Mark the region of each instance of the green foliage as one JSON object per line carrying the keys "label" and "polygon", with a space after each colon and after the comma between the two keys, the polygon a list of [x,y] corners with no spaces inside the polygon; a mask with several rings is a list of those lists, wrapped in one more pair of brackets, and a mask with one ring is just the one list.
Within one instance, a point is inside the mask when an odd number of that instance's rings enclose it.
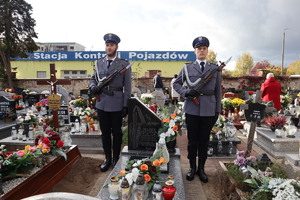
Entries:
{"label": "green foliage", "polygon": [[248,185],[243,181],[247,178],[246,177],[240,170],[239,172],[239,166],[238,166],[233,163],[230,163],[226,164],[226,166],[228,171],[226,173],[227,175],[232,177],[236,182],[239,188],[243,191],[250,191]]}
{"label": "green foliage", "polygon": [[245,53],[241,56],[240,56],[236,64],[236,67],[232,74],[234,76],[240,76],[247,75],[249,72],[253,67],[253,59],[250,53]]}
{"label": "green foliage", "polygon": [[126,126],[127,127],[123,130],[123,134],[122,141],[123,145],[128,145],[128,126]]}
{"label": "green foliage", "polygon": [[291,75],[300,74],[300,60],[296,61],[290,64],[287,69],[287,75]]}

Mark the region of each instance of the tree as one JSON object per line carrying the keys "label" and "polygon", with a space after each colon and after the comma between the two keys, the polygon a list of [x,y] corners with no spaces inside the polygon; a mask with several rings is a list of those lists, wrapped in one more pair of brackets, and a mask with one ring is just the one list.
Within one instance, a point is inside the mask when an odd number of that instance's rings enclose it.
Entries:
{"label": "tree", "polygon": [[0,67],[2,68],[0,71],[5,71],[5,78],[7,78],[7,83],[9,88],[12,88],[13,86],[10,61],[11,58],[18,57],[24,58],[27,57],[26,53],[29,52],[30,53],[38,49],[38,48],[33,39],[38,37],[34,30],[35,20],[31,16],[32,6],[24,0],[0,0],[0,53],[1,61]]}
{"label": "tree", "polygon": [[287,75],[291,75],[300,74],[300,60],[296,61],[290,64],[287,69]]}
{"label": "tree", "polygon": [[213,63],[217,64],[217,58],[216,60],[217,55],[213,50],[209,50],[208,53],[207,57],[206,58],[207,62]]}
{"label": "tree", "polygon": [[236,67],[232,74],[234,76],[240,76],[247,75],[249,72],[253,67],[253,59],[250,53],[245,53],[241,56],[240,56],[236,64]]}

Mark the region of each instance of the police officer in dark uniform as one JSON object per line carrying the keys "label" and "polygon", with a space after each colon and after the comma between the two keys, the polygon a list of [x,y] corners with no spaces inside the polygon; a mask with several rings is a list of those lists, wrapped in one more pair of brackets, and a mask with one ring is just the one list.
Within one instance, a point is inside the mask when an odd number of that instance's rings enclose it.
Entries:
{"label": "police officer in dark uniform", "polygon": [[[90,90],[92,94],[96,95],[97,98],[96,105],[100,127],[102,134],[102,141],[105,154],[105,160],[100,167],[101,172],[107,171],[112,164],[114,166],[118,160],[121,149],[122,139],[122,132],[121,128],[122,124],[122,118],[126,116],[128,112],[128,108],[127,104],[131,94],[131,69],[126,70],[124,74],[118,74],[104,89],[100,89],[97,85],[104,78],[111,74],[116,70],[120,69],[129,65],[128,61],[117,57],[118,44],[120,43],[120,39],[116,34],[109,33],[104,36],[106,56],[101,58],[95,62],[95,72],[90,81]],[[113,137],[113,142],[111,138],[111,133]]]}
{"label": "police officer in dark uniform", "polygon": [[[174,89],[182,96],[186,97],[184,105],[184,110],[186,118],[188,142],[188,157],[190,164],[190,169],[186,176],[187,180],[192,181],[194,177],[196,173],[202,182],[208,182],[208,178],[204,170],[204,166],[207,158],[207,154],[210,132],[221,110],[221,74],[218,70],[213,76],[213,77],[203,88],[200,93],[194,89],[194,88],[204,76],[212,70],[218,68],[218,66],[205,60],[208,53],[209,41],[206,37],[201,36],[194,39],[193,43],[192,43],[196,57],[196,61],[185,65],[179,74],[173,85]],[[196,97],[199,103],[200,104],[195,103],[192,99]],[[196,158],[198,155],[198,169],[197,171]],[[184,87],[184,82],[189,87]]]}

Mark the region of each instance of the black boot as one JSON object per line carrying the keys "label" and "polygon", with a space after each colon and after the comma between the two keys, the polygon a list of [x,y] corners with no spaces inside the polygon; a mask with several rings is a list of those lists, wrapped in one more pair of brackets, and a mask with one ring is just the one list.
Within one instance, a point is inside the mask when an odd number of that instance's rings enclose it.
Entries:
{"label": "black boot", "polygon": [[192,181],[194,178],[196,170],[196,158],[191,159],[189,160],[190,164],[190,168],[187,174],[186,173],[186,178],[188,181]]}
{"label": "black boot", "polygon": [[100,171],[103,172],[107,171],[111,165],[112,161],[111,157],[111,153],[105,153],[106,160],[105,158],[104,162],[103,162],[100,167]]}
{"label": "black boot", "polygon": [[204,168],[205,162],[201,162],[199,158],[198,166],[198,170],[197,173],[199,177],[202,182],[206,183],[208,182],[208,178],[204,171]]}

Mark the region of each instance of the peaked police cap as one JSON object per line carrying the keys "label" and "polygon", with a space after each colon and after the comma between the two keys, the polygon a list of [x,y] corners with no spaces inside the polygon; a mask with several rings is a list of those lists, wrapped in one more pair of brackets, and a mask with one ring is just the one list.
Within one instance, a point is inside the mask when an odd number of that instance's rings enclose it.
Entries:
{"label": "peaked police cap", "polygon": [[206,37],[202,36],[195,38],[192,45],[193,45],[193,48],[196,48],[200,46],[205,46],[209,47],[209,43],[210,44],[208,39]]}
{"label": "peaked police cap", "polygon": [[106,33],[108,34],[105,34],[103,38],[105,42],[112,42],[117,44],[120,43],[121,40],[120,39],[116,34],[110,33]]}

